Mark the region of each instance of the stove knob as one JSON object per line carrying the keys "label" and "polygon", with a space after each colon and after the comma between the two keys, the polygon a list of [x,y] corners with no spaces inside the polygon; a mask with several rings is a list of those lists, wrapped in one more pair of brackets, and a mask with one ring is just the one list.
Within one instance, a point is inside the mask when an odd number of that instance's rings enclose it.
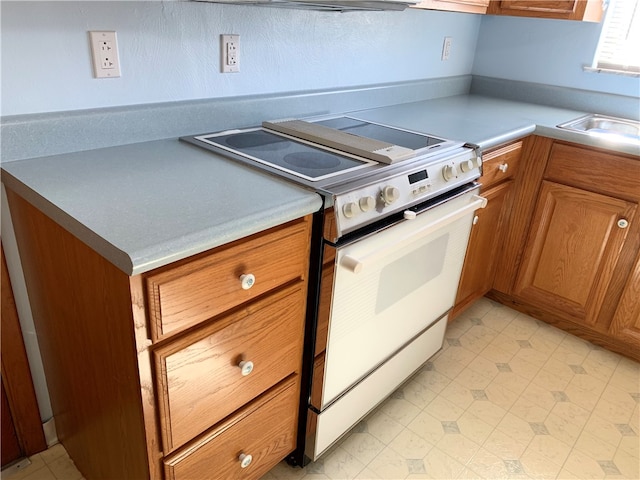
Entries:
{"label": "stove knob", "polygon": [[376,204],[376,202],[373,196],[364,196],[366,197],[362,197],[359,201],[359,206],[362,211],[365,212],[369,211],[375,208]]}
{"label": "stove knob", "polygon": [[389,205],[396,201],[400,197],[400,192],[398,188],[391,186],[385,186],[381,192],[381,197],[385,204],[385,205]]}
{"label": "stove knob", "polygon": [[480,168],[482,165],[483,161],[481,156],[476,156],[475,161],[478,168]]}
{"label": "stove knob", "polygon": [[475,164],[476,163],[471,160],[467,160],[460,163],[460,167],[463,173],[464,172],[468,172],[474,169],[475,168]]}
{"label": "stove knob", "polygon": [[458,172],[455,166],[456,165],[446,165],[443,169],[442,174],[443,172],[443,178],[447,181],[451,180],[452,179],[458,175]]}
{"label": "stove knob", "polygon": [[360,213],[360,209],[358,205],[354,202],[348,202],[350,203],[346,203],[343,207],[343,213],[345,217],[350,218],[354,217]]}

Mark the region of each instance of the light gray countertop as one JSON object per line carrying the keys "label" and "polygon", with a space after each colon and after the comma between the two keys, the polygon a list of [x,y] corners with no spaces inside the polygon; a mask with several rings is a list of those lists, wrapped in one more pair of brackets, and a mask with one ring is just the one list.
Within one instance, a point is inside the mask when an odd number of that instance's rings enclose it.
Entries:
{"label": "light gray countertop", "polygon": [[351,113],[355,116],[369,120],[383,122],[409,129],[422,131],[446,138],[475,144],[484,149],[531,134],[535,134],[595,147],[606,148],[625,153],[640,155],[640,146],[629,143],[610,143],[600,138],[559,128],[555,126],[574,119],[591,112],[565,109],[474,95],[459,95],[418,102],[360,111]]}
{"label": "light gray countertop", "polygon": [[[3,182],[43,211],[129,275],[139,274],[316,211],[322,204],[320,197],[313,192],[180,141],[176,138],[161,140],[3,163]],[[471,143],[487,148],[534,133],[592,146],[607,147],[602,141],[583,134],[557,129],[556,125],[589,113],[473,95],[459,95],[354,112],[355,116]],[[613,146],[613,150],[640,155],[637,146]]]}
{"label": "light gray countertop", "polygon": [[169,139],[12,162],[3,165],[3,182],[129,275],[139,274],[300,217],[318,210],[322,203],[318,195],[287,182],[241,165],[175,139]]}

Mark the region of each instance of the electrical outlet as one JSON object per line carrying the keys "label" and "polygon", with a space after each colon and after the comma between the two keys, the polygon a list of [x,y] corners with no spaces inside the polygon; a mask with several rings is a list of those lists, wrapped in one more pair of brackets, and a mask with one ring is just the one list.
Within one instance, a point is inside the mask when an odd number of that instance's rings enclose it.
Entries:
{"label": "electrical outlet", "polygon": [[116,31],[89,31],[92,55],[94,75],[97,78],[112,78],[121,77],[116,35]]}
{"label": "electrical outlet", "polygon": [[444,61],[449,59],[451,51],[452,41],[452,37],[444,37],[443,47],[441,60]]}
{"label": "electrical outlet", "polygon": [[240,51],[239,40],[239,35],[235,34],[224,34],[220,36],[221,50],[221,73],[240,72],[239,63],[239,55]]}

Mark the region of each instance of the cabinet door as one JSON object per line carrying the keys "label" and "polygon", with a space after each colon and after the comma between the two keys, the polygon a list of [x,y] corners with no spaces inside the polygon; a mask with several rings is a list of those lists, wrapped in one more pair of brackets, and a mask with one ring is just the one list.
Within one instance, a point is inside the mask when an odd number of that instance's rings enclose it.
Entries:
{"label": "cabinet door", "polygon": [[617,225],[621,219],[632,220],[638,205],[626,201],[551,182],[543,181],[515,287],[515,295],[521,300],[574,322],[592,325],[596,322],[611,278],[615,270],[628,230]]}
{"label": "cabinet door", "polygon": [[489,4],[489,0],[424,0],[413,7],[417,8],[469,13],[484,14],[487,12],[487,8]]}
{"label": "cabinet door", "polygon": [[597,22],[601,20],[603,12],[602,4],[602,0],[493,0],[490,3],[487,13],[494,14],[561,19],[574,20],[594,21]]}
{"label": "cabinet door", "polygon": [[511,191],[512,182],[506,182],[481,194],[488,199],[487,207],[476,211],[476,220],[472,229],[457,295],[456,305],[451,316],[453,318],[476,300],[486,294],[492,287],[496,264],[495,258],[501,245],[502,231],[506,215],[509,195]]}
{"label": "cabinet door", "polygon": [[639,253],[633,270],[626,285],[614,317],[610,326],[610,332],[613,336],[622,340],[629,345],[630,349],[640,349],[640,253]]}

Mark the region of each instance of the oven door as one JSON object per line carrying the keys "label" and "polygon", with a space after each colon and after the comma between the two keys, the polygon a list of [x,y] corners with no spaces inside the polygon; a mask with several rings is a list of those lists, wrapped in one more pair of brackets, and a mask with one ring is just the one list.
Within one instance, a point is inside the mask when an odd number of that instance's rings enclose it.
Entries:
{"label": "oven door", "polygon": [[[475,185],[457,196],[417,214],[414,218],[404,221],[337,249],[328,334],[320,405],[313,405],[317,418],[314,458],[316,457],[388,395],[442,346],[448,313],[454,303],[475,209],[484,207],[486,200],[478,195],[479,187]],[[414,217],[411,211],[406,217]]]}

